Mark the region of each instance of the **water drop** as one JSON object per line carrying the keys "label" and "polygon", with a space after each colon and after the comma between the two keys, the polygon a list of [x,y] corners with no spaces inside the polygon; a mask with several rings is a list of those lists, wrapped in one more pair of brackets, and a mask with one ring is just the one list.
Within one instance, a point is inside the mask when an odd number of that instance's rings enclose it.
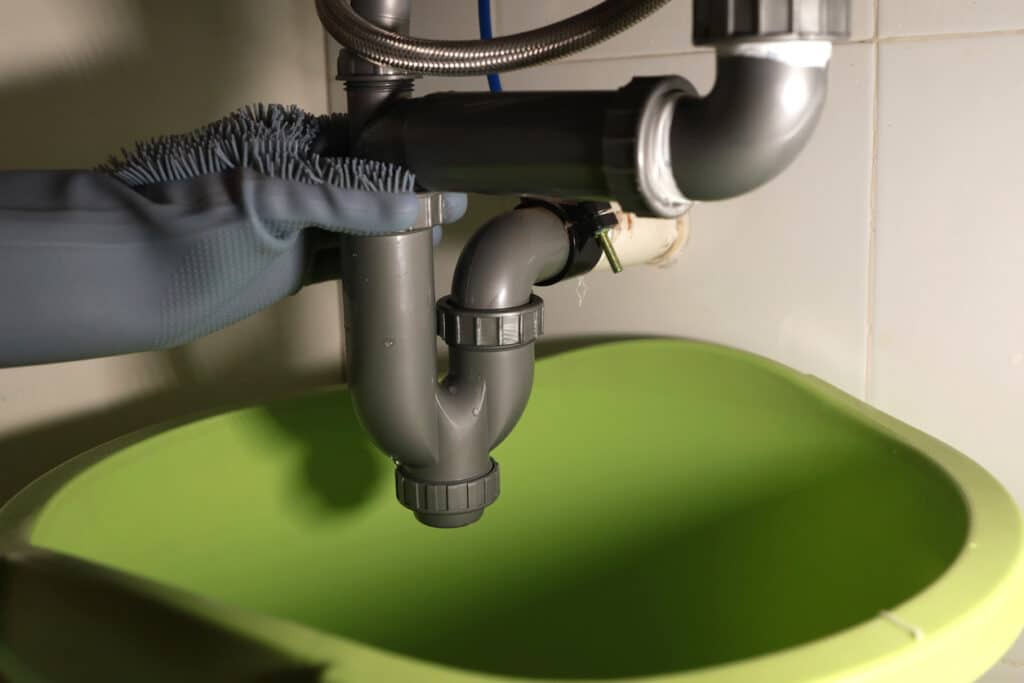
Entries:
{"label": "water drop", "polygon": [[481,411],[480,407],[474,407],[472,411],[472,416],[476,417],[480,415]]}
{"label": "water drop", "polygon": [[583,303],[589,288],[585,281],[584,277],[580,276],[578,279],[578,284],[576,289],[576,293],[578,298],[578,304],[579,308],[582,308]]}
{"label": "water drop", "polygon": [[390,337],[386,337],[384,340],[384,347],[386,348],[390,348],[394,346],[395,342],[394,338]]}

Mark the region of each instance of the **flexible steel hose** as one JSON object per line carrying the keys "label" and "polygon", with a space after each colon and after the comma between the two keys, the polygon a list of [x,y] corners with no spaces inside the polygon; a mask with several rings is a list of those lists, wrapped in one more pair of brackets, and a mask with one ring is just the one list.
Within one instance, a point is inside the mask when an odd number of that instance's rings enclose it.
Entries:
{"label": "flexible steel hose", "polygon": [[317,9],[322,23],[329,33],[342,44],[370,61],[398,68],[411,73],[442,76],[471,76],[515,70],[554,60],[593,46],[627,29],[667,4],[671,0],[608,0],[588,10],[548,26],[487,41],[473,40],[445,41],[412,37],[385,30],[366,20],[354,10],[348,0],[316,0]]}

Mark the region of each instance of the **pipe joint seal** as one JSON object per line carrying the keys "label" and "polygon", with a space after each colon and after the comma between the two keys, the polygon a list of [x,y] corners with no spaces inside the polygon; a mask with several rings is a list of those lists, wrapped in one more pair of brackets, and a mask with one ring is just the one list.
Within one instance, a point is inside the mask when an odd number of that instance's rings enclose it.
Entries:
{"label": "pipe joint seal", "polygon": [[533,342],[543,334],[543,299],[532,294],[528,303],[518,307],[494,310],[479,310],[462,308],[455,304],[451,296],[444,297],[437,303],[437,333],[450,347],[489,350],[516,348]]}
{"label": "pipe joint seal", "polygon": [[685,213],[691,203],[679,188],[672,173],[673,165],[687,162],[672,158],[671,127],[677,102],[684,97],[695,97],[697,93],[692,84],[680,77],[643,77],[634,79],[619,91],[606,113],[603,145],[604,169],[609,195],[615,198],[625,210],[663,218],[675,218]]}

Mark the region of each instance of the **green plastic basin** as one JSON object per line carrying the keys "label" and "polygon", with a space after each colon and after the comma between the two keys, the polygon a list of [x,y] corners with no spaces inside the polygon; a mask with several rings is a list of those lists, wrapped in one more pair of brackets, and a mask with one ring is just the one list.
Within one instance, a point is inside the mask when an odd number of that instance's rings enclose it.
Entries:
{"label": "green plastic basin", "polygon": [[80,457],[28,488],[0,513],[0,536],[7,539],[0,581],[0,664],[14,680],[214,680],[475,682],[622,679],[680,683],[935,682],[976,680],[1007,649],[1024,624],[1024,533],[1019,513],[1008,493],[980,467],[952,449],[813,378],[745,353],[704,344],[666,340],[606,344],[542,360],[526,417],[494,455],[502,464],[502,495],[479,523],[461,530],[424,528],[395,501],[391,463],[370,445],[343,389],[247,409],[133,437]]}

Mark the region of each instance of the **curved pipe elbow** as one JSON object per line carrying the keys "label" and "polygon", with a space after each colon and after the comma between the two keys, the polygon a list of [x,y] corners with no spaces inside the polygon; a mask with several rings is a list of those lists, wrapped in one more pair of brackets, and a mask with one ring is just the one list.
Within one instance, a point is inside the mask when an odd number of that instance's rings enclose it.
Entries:
{"label": "curved pipe elbow", "polygon": [[343,238],[341,253],[342,291],[350,390],[361,422],[381,450],[404,464],[427,466],[437,461],[439,433],[435,404],[436,362],[432,236],[429,230],[392,236],[347,236]]}
{"label": "curved pipe elbow", "polygon": [[524,305],[529,301],[533,285],[556,275],[564,269],[570,256],[570,247],[565,221],[550,210],[540,207],[518,209],[498,216],[481,228],[466,245],[457,263],[452,284],[452,298],[460,307],[477,310],[490,310],[503,309]]}
{"label": "curved pipe elbow", "polygon": [[[461,308],[480,311],[514,308],[529,303],[534,284],[555,277],[565,269],[570,259],[571,243],[565,220],[549,209],[539,206],[519,209],[497,216],[479,230],[466,245],[456,266],[452,286],[452,301]],[[534,351],[532,342],[524,346],[497,350],[475,350],[455,347],[451,348],[451,381],[457,385],[467,384],[471,386],[482,380],[487,402],[483,414],[487,424],[488,445],[491,449],[505,438],[522,415],[532,387]]]}
{"label": "curved pipe elbow", "polygon": [[683,195],[692,200],[713,200],[730,198],[753,190],[781,173],[804,148],[820,117],[825,102],[827,86],[827,64],[831,49],[830,43],[796,41],[788,43],[753,43],[720,50],[717,61],[717,79],[712,91],[703,98],[682,97],[677,103],[671,130],[671,150],[674,178]]}

